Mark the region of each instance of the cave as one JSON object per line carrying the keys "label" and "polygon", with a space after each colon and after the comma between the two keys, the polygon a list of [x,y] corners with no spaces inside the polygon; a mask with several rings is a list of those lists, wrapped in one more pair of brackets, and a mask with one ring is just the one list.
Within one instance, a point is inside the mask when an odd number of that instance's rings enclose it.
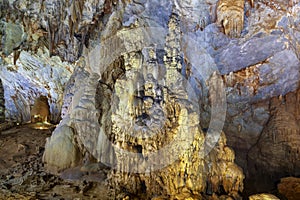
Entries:
{"label": "cave", "polygon": [[0,199],[70,199],[133,200],[137,199],[154,200],[242,199],[259,200],[300,200],[300,0],[147,0],[85,0],[79,1],[41,0],[0,0],[0,178]]}

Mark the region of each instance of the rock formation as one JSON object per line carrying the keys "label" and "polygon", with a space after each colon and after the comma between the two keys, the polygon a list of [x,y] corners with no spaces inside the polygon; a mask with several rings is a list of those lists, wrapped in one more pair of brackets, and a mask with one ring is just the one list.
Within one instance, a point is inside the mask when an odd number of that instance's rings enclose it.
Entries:
{"label": "rock formation", "polygon": [[[6,116],[7,120],[22,122],[30,121],[30,107],[36,98],[42,95],[49,97],[50,111],[51,113],[50,120],[57,123],[60,119],[61,110],[64,88],[72,73],[74,68],[74,62],[81,56],[83,47],[88,45],[89,31],[95,30],[102,24],[97,22],[104,9],[104,1],[88,1],[84,4],[74,1],[70,2],[52,1],[35,1],[18,0],[12,1],[4,0],[0,2],[1,11],[0,34],[2,39],[0,42],[0,50],[3,57],[0,61],[1,69],[0,75],[5,92],[6,105]],[[111,5],[112,1],[107,1],[106,5]]]}
{"label": "rock formation", "polygon": [[54,131],[51,137],[47,140],[45,148],[46,149],[43,156],[43,161],[46,162],[46,163],[48,170],[53,172],[54,173],[61,169],[65,169],[77,166],[78,165],[81,158],[81,154],[76,144],[74,137],[74,130],[71,128],[67,126],[61,126]]}
{"label": "rock formation", "polygon": [[31,119],[31,123],[42,122],[42,123],[49,122],[50,113],[49,109],[48,98],[44,96],[41,96],[36,99],[35,98],[34,104],[31,108],[30,111]]}
{"label": "rock formation", "polygon": [[[234,162],[234,152],[226,144],[226,138],[224,133],[215,135],[217,145],[212,151],[209,147],[213,141],[207,141],[206,137],[212,137],[210,132],[204,133],[199,125],[199,108],[197,98],[192,92],[187,79],[181,74],[183,62],[181,55],[179,16],[174,12],[170,17],[168,24],[169,29],[165,38],[166,42],[164,49],[154,44],[132,52],[121,54],[99,75],[92,71],[86,77],[73,97],[68,114],[59,125],[59,127],[73,127],[76,134],[74,138],[82,154],[90,154],[98,160],[112,168],[108,180],[108,184],[113,190],[118,199],[127,195],[150,199],[155,197],[166,198],[200,198],[204,196],[218,196],[226,195],[235,198],[239,198],[239,194],[243,189],[243,172]],[[70,167],[60,162],[61,157],[55,153],[55,144],[62,143],[64,131],[58,128],[56,134],[57,141],[51,142],[52,138],[47,142],[44,162],[50,167],[55,166],[60,171]],[[214,76],[210,76],[208,81],[213,88]],[[127,32],[120,30],[120,37],[127,37]],[[215,84],[215,91],[219,90],[220,85]],[[49,160],[48,156],[53,158],[56,160]],[[216,96],[211,96],[213,102]],[[74,98],[78,94],[78,100]],[[53,146],[53,150],[47,146]],[[87,69],[92,68],[86,65]],[[124,41],[131,45],[129,41]]]}
{"label": "rock formation", "polygon": [[[300,134],[299,119],[299,90],[293,93],[290,93],[284,97],[274,98],[271,101],[270,106],[271,110],[270,114],[271,116],[256,144],[249,150],[248,157],[249,174],[254,175],[259,175],[261,181],[271,182],[272,178],[278,180],[282,177],[289,175],[294,176],[299,176],[300,174],[299,162],[300,156],[299,151],[300,141],[299,132]],[[258,186],[258,188],[262,188],[264,186]],[[259,180],[256,179],[255,182]]]}
{"label": "rock formation", "polygon": [[[95,160],[112,167],[108,183],[121,196],[145,193],[151,197],[160,198],[197,198],[201,195],[213,197],[225,195],[237,198],[237,193],[242,190],[242,172],[233,162],[234,149],[237,164],[242,167],[246,177],[245,186],[247,195],[256,192],[262,193],[275,188],[275,183],[285,176],[300,176],[299,147],[299,82],[300,2],[280,0],[235,1],[223,0],[170,0],[138,0],[128,1],[118,0],[50,1],[2,0],[0,4],[0,38],[0,77],[3,87],[4,101],[0,96],[0,118],[12,122],[24,123],[30,120],[30,107],[39,96],[47,96],[50,109],[50,121],[60,123],[47,144],[44,160],[49,167],[57,171],[78,165],[86,165]],[[172,155],[170,159],[151,159],[155,152]],[[206,157],[194,153],[192,149],[201,151]],[[183,141],[192,141],[187,146]],[[195,186],[195,181],[202,183]],[[58,151],[59,147],[66,152]],[[146,174],[135,174],[142,171]]]}
{"label": "rock formation", "polygon": [[279,193],[283,195],[286,198],[290,200],[294,200],[299,199],[300,193],[300,180],[299,178],[291,177],[285,177],[287,178],[282,178],[280,182],[277,187],[278,187]]}
{"label": "rock formation", "polygon": [[235,1],[229,0],[220,0],[219,2],[218,0],[217,11],[217,22],[223,27],[224,31],[225,34],[231,37],[239,37],[240,34],[243,29],[244,23],[244,0],[239,0]]}
{"label": "rock formation", "polygon": [[257,195],[253,195],[249,197],[249,200],[278,200],[280,199],[275,196],[270,194],[259,194]]}
{"label": "rock formation", "polygon": [[60,58],[56,57],[49,58],[48,52],[45,48],[39,50],[36,54],[24,51],[21,52],[16,65],[14,65],[12,60],[10,57],[0,65],[2,65],[0,75],[4,88],[5,108],[5,115],[7,120],[21,122],[26,122],[30,121],[30,105],[34,105],[35,99],[41,96],[47,96],[51,115],[49,120],[53,122],[58,122],[60,118],[61,108],[63,97],[63,90],[64,86],[70,77],[73,70],[73,66],[62,62]]}

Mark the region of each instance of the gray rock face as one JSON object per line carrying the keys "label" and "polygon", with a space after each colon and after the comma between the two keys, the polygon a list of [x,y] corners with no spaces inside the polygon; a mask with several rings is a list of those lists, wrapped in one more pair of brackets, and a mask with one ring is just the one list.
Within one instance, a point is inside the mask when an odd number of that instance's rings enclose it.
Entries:
{"label": "gray rock face", "polygon": [[[88,72],[84,70],[84,68],[77,66],[74,70],[74,71],[70,78],[66,84],[64,88],[63,104],[62,107],[61,114],[61,118],[63,118],[68,115],[69,110],[73,110],[72,103],[73,97],[75,102],[75,99],[79,98],[80,97],[76,96],[75,95],[82,82],[83,81],[87,80],[88,76],[89,76]],[[76,105],[76,103],[73,104]]]}
{"label": "gray rock face", "polygon": [[[0,74],[4,89],[5,106],[6,108],[5,114],[7,120],[22,122],[26,122],[30,121],[30,106],[34,104],[35,99],[42,95],[48,97],[49,101],[51,117],[50,115],[50,121],[57,122],[60,118],[64,87],[66,83],[69,79],[73,70],[72,65],[63,62],[57,57],[48,58],[48,53],[41,50],[35,55],[25,51],[21,52],[17,65],[13,65],[13,63],[7,64],[2,64]],[[9,59],[8,62],[12,62]]]}
{"label": "gray rock face", "polygon": [[[200,101],[201,105],[201,118],[200,122],[203,127],[209,127],[211,119],[210,108],[208,98],[210,89],[205,82],[206,79],[202,69],[209,68],[209,66],[217,66],[224,79],[226,85],[227,101],[227,116],[225,122],[224,127],[229,143],[238,152],[237,157],[238,163],[247,168],[246,157],[248,150],[256,143],[267,123],[270,117],[269,99],[275,96],[285,95],[297,89],[299,82],[299,63],[298,50],[294,49],[299,41],[296,37],[297,28],[286,28],[294,25],[294,19],[287,19],[286,14],[282,11],[280,16],[276,16],[278,26],[274,26],[270,31],[266,21],[270,18],[264,16],[271,12],[269,7],[259,2],[261,9],[251,11],[248,21],[249,32],[239,39],[229,39],[219,32],[216,26],[212,24],[206,27],[203,32],[196,32],[193,39],[197,42],[197,46],[201,46],[205,49],[196,57],[203,62],[197,66],[192,66],[189,80],[194,87],[194,90],[202,97]],[[253,25],[253,19],[259,16],[262,21],[261,24]],[[294,5],[294,9],[298,9],[298,5]],[[282,31],[283,26],[287,27]]]}
{"label": "gray rock face", "polygon": [[292,50],[285,50],[275,54],[275,55],[268,60],[268,63],[264,64],[259,67],[259,72],[260,76],[259,84],[260,86],[255,97],[254,96],[255,100],[266,99],[275,96],[284,95],[291,91],[295,91],[299,84],[299,80],[300,76],[299,71],[299,60],[296,55]]}
{"label": "gray rock face", "polygon": [[8,23],[6,23],[0,22],[4,24],[0,25],[3,30],[0,30],[0,32],[3,32],[2,45],[3,43],[3,51],[5,55],[8,55],[12,53],[14,49],[18,48],[24,40],[25,40],[26,36],[23,29],[22,25],[18,24]]}
{"label": "gray rock face", "polygon": [[266,60],[266,59],[271,57],[275,54],[285,49],[285,44],[286,40],[279,36],[275,36],[271,35],[267,36],[261,38],[255,37],[240,44],[230,44],[225,47],[216,57],[216,62],[221,74],[228,74],[231,72],[235,72],[245,68],[259,63]]}

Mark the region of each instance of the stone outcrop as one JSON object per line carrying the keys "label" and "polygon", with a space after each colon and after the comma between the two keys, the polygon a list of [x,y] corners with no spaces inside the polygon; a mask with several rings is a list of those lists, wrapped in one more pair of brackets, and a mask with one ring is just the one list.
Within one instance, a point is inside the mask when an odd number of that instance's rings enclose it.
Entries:
{"label": "stone outcrop", "polygon": [[223,27],[223,30],[225,34],[231,37],[239,37],[243,29],[244,25],[244,4],[245,4],[244,0],[230,1],[232,0],[220,0],[218,1],[217,10],[217,23]]}
{"label": "stone outcrop", "polygon": [[[287,94],[286,96],[282,96],[278,98],[272,98],[270,104],[271,116],[255,145],[253,145],[248,154],[248,169],[249,176],[251,176],[253,181],[258,182],[263,182],[267,183],[273,180],[277,180],[288,175],[295,176],[299,176],[300,172],[300,156],[299,151],[300,141],[299,132],[300,134],[299,119],[299,90],[295,92]],[[276,186],[274,185],[267,184],[263,185],[257,185],[257,190],[259,191],[265,187],[265,190]]]}
{"label": "stone outcrop", "polygon": [[283,195],[283,196],[289,200],[294,200],[299,199],[300,193],[300,180],[299,178],[291,177],[285,177],[287,178],[282,178],[277,186],[279,193]]}
{"label": "stone outcrop", "polygon": [[84,81],[88,79],[89,73],[86,71],[84,69],[81,65],[80,62],[78,62],[76,68],[75,68],[73,73],[70,78],[66,84],[64,88],[63,99],[63,103],[61,113],[61,118],[63,118],[68,115],[68,111],[74,109],[74,106],[77,104],[76,99],[80,98],[79,97],[74,95],[80,86],[83,80]]}
{"label": "stone outcrop", "polygon": [[10,22],[6,23],[1,22],[4,23],[1,25],[3,29],[4,34],[3,34],[4,36],[2,40],[3,44],[3,51],[5,55],[8,55],[12,53],[14,49],[18,48],[25,39],[26,36],[23,29],[23,26],[19,24],[15,24]]}
{"label": "stone outcrop", "polygon": [[253,195],[249,197],[249,200],[278,200],[280,199],[275,196],[270,194],[256,194],[258,195]]}
{"label": "stone outcrop", "polygon": [[[249,163],[258,163],[264,166],[263,168],[268,170],[269,173],[279,174],[281,173],[286,174],[290,174],[299,175],[300,170],[299,165],[299,155],[300,138],[299,136],[300,130],[299,124],[292,113],[287,110],[285,105],[279,105],[274,107],[275,110],[272,112],[271,117],[257,143],[249,152]],[[293,105],[300,105],[297,103]],[[289,100],[293,100],[290,97]]]}
{"label": "stone outcrop", "polygon": [[3,46],[3,50],[6,55],[9,55],[14,49],[19,48],[25,50],[29,49],[35,51],[41,46],[46,46],[49,50],[49,55],[58,55],[64,60],[75,62],[82,53],[83,47],[89,45],[89,38],[94,36],[89,34],[102,24],[97,22],[104,13],[109,13],[113,5],[113,1],[109,0],[93,0],[65,2],[57,1],[40,1],[36,0],[32,1],[20,0],[15,0],[11,1],[5,0],[1,2],[2,10],[5,10],[4,15],[6,13],[4,21],[1,21],[1,33],[4,37],[2,42]]}
{"label": "stone outcrop", "polygon": [[[297,51],[297,29],[293,28],[297,18],[296,13],[299,5],[295,3],[292,10],[286,5],[282,5],[274,27],[270,27],[268,13],[272,16],[276,8],[282,2],[275,2],[271,5],[265,2],[257,1],[253,10],[246,5],[246,11],[252,14],[246,15],[244,28],[239,39],[229,39],[221,33],[217,26],[209,20],[214,18],[205,14],[207,21],[199,23],[195,21],[189,26],[182,25],[180,32],[188,33],[195,43],[202,48],[199,55],[201,62],[197,65],[206,66],[216,66],[222,75],[226,85],[226,89],[228,106],[225,124],[225,131],[228,137],[230,146],[238,151],[237,160],[247,169],[255,165],[260,166],[258,170],[269,169],[274,164],[258,165],[260,159],[246,162],[249,149],[251,149],[249,156],[255,155],[253,145],[257,145],[272,117],[273,113],[269,105],[269,99],[273,97],[277,98],[281,95],[285,98],[288,93],[297,89],[299,78],[299,61]],[[139,88],[129,88],[128,93],[118,94],[122,92],[127,79],[117,80],[122,76],[134,76],[138,84],[140,79],[145,79],[145,76],[130,70],[126,70],[126,66],[132,67],[133,63],[142,63],[139,58],[145,54],[135,53],[127,54],[120,49],[120,55],[124,54],[123,58],[111,64],[109,68],[120,69],[113,72],[102,73],[101,65],[88,66],[88,70],[91,74],[97,70],[101,72],[99,76],[90,75],[86,80],[90,85],[80,86],[83,90],[110,98],[106,99],[87,101],[89,93],[86,93],[84,98],[78,102],[79,107],[72,103],[71,122],[75,119],[74,127],[78,132],[80,142],[101,162],[118,164],[118,160],[123,156],[122,152],[117,152],[104,142],[105,136],[98,136],[87,130],[95,129],[101,133],[117,132],[129,126],[128,122],[114,116],[122,116],[124,111],[128,111],[130,119],[140,118],[134,116],[143,111],[139,104],[152,105],[139,96]],[[124,17],[116,12],[114,16],[119,17],[127,29],[118,31],[120,25],[117,21],[109,20],[108,24],[116,24],[105,30],[104,36],[110,33],[122,33],[121,37],[126,38],[126,31],[130,31],[130,27],[144,25],[156,25],[167,26],[157,21],[157,15],[152,15],[157,4],[153,2],[152,7],[142,5],[139,1],[126,5]],[[182,70],[188,77],[189,83],[201,98],[200,105],[200,123],[204,129],[208,127],[211,114],[209,103],[209,90],[206,86],[204,73],[204,80],[200,78],[197,66],[190,66],[183,63]],[[140,154],[147,153],[144,143],[140,143],[129,138],[114,134],[108,137],[123,149]],[[140,176],[111,174],[112,178],[120,176],[124,179],[133,180],[142,183],[138,186],[131,186],[132,192],[144,190],[140,187],[145,184],[145,188],[149,188],[149,177],[141,179]],[[181,3],[177,3],[175,8],[179,21],[193,21],[197,17],[189,19],[184,13],[190,11],[197,16],[196,11]],[[130,107],[130,103],[124,103],[122,110],[115,110],[120,113],[116,115],[110,105],[112,95],[117,95],[116,99],[121,99],[125,102],[133,101],[134,108]],[[166,20],[171,14],[170,4],[165,2],[161,18]],[[138,42],[134,45],[130,44],[130,38],[127,44],[130,51],[139,47]],[[261,159],[265,159],[271,156],[276,159],[272,151],[266,151],[272,155],[261,155]],[[133,91],[137,92],[133,100],[128,99],[129,93]],[[84,125],[83,118],[90,118],[88,128]],[[174,196],[177,187],[168,186]],[[297,156],[292,172],[297,172]],[[176,56],[176,47],[174,54],[166,55],[166,59]],[[288,18],[286,11],[287,11],[296,18]],[[216,1],[206,7],[216,7]],[[122,186],[124,182],[121,177],[118,185]],[[104,157],[105,152],[109,152],[110,157]],[[164,57],[158,50],[157,57]],[[177,42],[172,42],[171,47],[175,47]],[[145,123],[145,119],[141,118],[140,124]],[[130,167],[121,165],[120,168],[125,169]],[[259,16],[262,23],[256,23]],[[113,124],[122,124],[121,128]],[[101,79],[100,83],[96,84],[97,79]],[[267,149],[272,145],[268,145],[263,147]],[[81,107],[87,103],[92,105]],[[247,174],[254,175],[250,170]],[[129,139],[129,144],[123,143]],[[109,121],[110,117],[116,121]],[[149,59],[153,62],[162,62]],[[189,33],[192,29],[196,32]],[[189,56],[188,60],[194,60]],[[174,35],[178,34],[175,29]],[[278,171],[284,169],[279,167]],[[155,184],[159,188],[160,184]],[[98,123],[102,124],[99,128]],[[114,53],[113,57],[117,57]],[[114,77],[112,81],[110,77]]]}
{"label": "stone outcrop", "polygon": [[49,96],[49,101],[51,114],[50,121],[56,123],[60,120],[61,110],[64,88],[73,71],[73,65],[83,53],[83,49],[89,46],[89,39],[97,39],[99,32],[105,21],[100,19],[111,12],[114,2],[109,0],[105,1],[73,1],[71,2],[49,1],[4,0],[0,2],[1,13],[0,32],[1,37],[0,46],[0,53],[2,57],[0,61],[1,70],[0,74],[5,92],[6,108],[6,119],[12,121],[23,122],[22,123],[30,121],[30,105],[33,105],[34,100],[41,95]]}
{"label": "stone outcrop", "polygon": [[[236,1],[234,5],[225,0],[171,0],[139,0],[127,1],[95,0],[73,1],[47,1],[3,0],[0,4],[1,14],[0,31],[1,39],[0,77],[2,81],[5,106],[5,118],[10,121],[25,122],[30,121],[30,107],[36,98],[43,95],[48,97],[52,122],[58,122],[62,119],[59,126],[71,127],[74,131],[71,138],[81,155],[90,155],[99,161],[124,170],[135,169],[120,162],[125,152],[131,152],[133,161],[146,159],[149,152],[158,150],[182,132],[180,129],[194,128],[199,144],[213,131],[224,128],[228,144],[235,152],[236,162],[243,167],[246,178],[258,177],[255,188],[251,186],[251,181],[245,181],[246,192],[250,186],[257,192],[265,192],[265,186],[274,187],[279,178],[289,175],[299,175],[299,91],[299,39],[300,2],[296,0],[290,1],[280,0]],[[151,180],[155,177],[164,177],[166,172],[162,171],[145,177],[111,173],[111,178],[120,176],[117,186],[120,190],[126,180],[136,180],[140,185],[131,187],[132,191],[143,191],[153,187],[153,191],[157,191],[165,182],[167,190],[162,190],[161,196],[172,195],[177,198],[177,192],[187,193],[185,189],[169,183],[174,179],[165,178],[161,184]],[[133,139],[132,134],[145,137],[145,130],[150,131],[151,140],[146,142]],[[198,180],[207,180],[211,171],[207,170],[203,160],[195,156],[206,175]],[[201,191],[204,187],[213,198],[216,190],[210,188],[210,184],[206,183],[194,191]],[[215,163],[214,156],[222,154],[223,150],[214,150],[216,155],[209,155],[206,162]],[[182,164],[174,163],[169,173],[174,175]],[[260,171],[264,172],[268,171],[270,179],[262,181],[263,176],[258,175]],[[84,160],[80,160],[58,167],[60,170]],[[192,173],[188,174],[184,181],[193,183]],[[223,186],[227,194],[236,186]],[[220,185],[225,180],[218,178],[212,185]],[[194,119],[190,125],[185,117]],[[224,88],[214,87],[224,83]],[[232,161],[224,161],[229,167]],[[142,163],[137,170],[146,167]],[[213,143],[217,143],[216,138],[212,138]],[[188,107],[189,103],[197,107]],[[185,154],[180,159],[186,160]],[[152,138],[152,133],[158,136]],[[218,82],[210,83],[213,79]]]}
{"label": "stone outcrop", "polygon": [[73,71],[73,67],[71,64],[64,62],[58,57],[49,58],[48,49],[40,49],[36,54],[24,51],[21,52],[16,65],[14,65],[11,57],[9,57],[1,63],[0,77],[4,88],[5,110],[5,115],[7,120],[20,122],[22,123],[30,121],[30,107],[34,105],[35,99],[41,96],[47,96],[50,109],[51,114],[49,120],[56,123],[60,120],[61,107],[63,102],[63,95],[64,87],[71,75]]}
{"label": "stone outcrop", "polygon": [[[200,198],[206,196],[226,196],[239,199],[239,194],[243,189],[244,176],[242,170],[234,162],[235,156],[231,148],[226,145],[226,138],[225,133],[203,132],[199,124],[199,108],[197,97],[192,91],[188,81],[180,72],[184,63],[181,54],[180,20],[178,14],[172,13],[169,19],[167,32],[164,44],[141,47],[137,45],[133,51],[118,55],[109,66],[103,66],[104,61],[100,61],[98,69],[93,66],[84,66],[90,73],[78,73],[86,75],[74,95],[70,104],[68,113],[59,125],[57,130],[67,125],[74,128],[77,145],[82,153],[87,152],[100,162],[106,164],[112,169],[107,180],[117,198],[127,195],[150,199],[156,197],[167,199],[172,198]],[[217,74],[208,77],[212,87],[216,92],[221,90],[221,85],[214,82],[217,78]],[[123,29],[116,33],[126,38],[130,30]],[[47,156],[51,151],[46,151],[44,160],[50,167],[57,164],[49,162]],[[72,90],[77,81],[72,81],[68,92]],[[126,40],[124,44],[133,45],[130,41]],[[211,101],[215,101],[216,96],[211,96]],[[139,37],[146,37],[139,32]],[[101,67],[105,69],[100,75]],[[120,43],[120,49],[124,43]]]}

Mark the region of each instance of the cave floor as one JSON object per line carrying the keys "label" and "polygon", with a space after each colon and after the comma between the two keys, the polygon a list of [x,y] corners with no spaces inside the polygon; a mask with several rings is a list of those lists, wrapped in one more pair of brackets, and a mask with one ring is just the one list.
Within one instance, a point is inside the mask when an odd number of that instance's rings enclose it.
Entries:
{"label": "cave floor", "polygon": [[[50,129],[34,129],[32,124],[26,124],[28,125],[16,126],[4,131],[0,132],[0,200],[5,200],[9,199],[13,200],[17,199],[36,200],[34,199],[69,200],[75,200],[96,199],[105,200],[116,199],[111,189],[107,188],[105,182],[108,171],[106,168],[96,172],[82,172],[80,166],[75,168],[69,169],[63,172],[59,175],[54,175],[46,171],[42,162],[42,158],[47,137],[50,137],[54,127],[50,127]],[[247,199],[251,192],[247,195],[247,191],[244,191],[244,198]],[[271,192],[278,195],[278,192],[273,191]]]}
{"label": "cave floor", "polygon": [[[64,174],[65,178],[67,176],[71,179],[62,179],[61,177],[50,174],[44,168],[42,161],[42,157],[46,140],[47,137],[51,136],[51,129],[38,130],[32,128],[32,125],[28,124],[27,125],[17,126],[0,133],[0,200],[13,199],[68,199],[99,199],[103,200],[110,199],[109,197],[108,190],[105,185],[105,172],[98,174],[80,174],[78,169],[74,169]],[[76,177],[76,174],[81,175]]]}

